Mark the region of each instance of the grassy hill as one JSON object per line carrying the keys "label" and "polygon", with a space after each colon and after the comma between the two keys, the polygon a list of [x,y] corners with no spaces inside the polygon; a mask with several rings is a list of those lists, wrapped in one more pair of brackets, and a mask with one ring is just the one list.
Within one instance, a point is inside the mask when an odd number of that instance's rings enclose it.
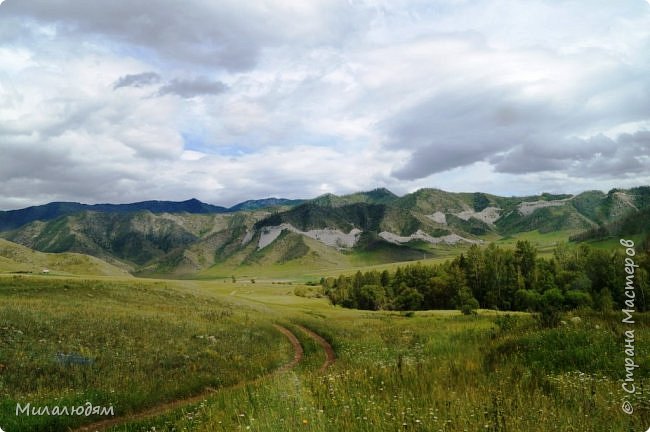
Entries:
{"label": "grassy hill", "polygon": [[370,191],[351,194],[342,196],[338,196],[330,193],[320,196],[309,201],[311,203],[318,206],[338,207],[346,205],[359,203],[376,204],[390,204],[395,202],[399,197],[387,189],[383,188],[379,188]]}
{"label": "grassy hill", "polygon": [[26,247],[0,238],[0,273],[42,273],[46,269],[50,275],[67,274],[124,277],[129,277],[126,267],[122,268],[108,263],[95,257],[76,253],[57,253],[59,254],[37,252]]}

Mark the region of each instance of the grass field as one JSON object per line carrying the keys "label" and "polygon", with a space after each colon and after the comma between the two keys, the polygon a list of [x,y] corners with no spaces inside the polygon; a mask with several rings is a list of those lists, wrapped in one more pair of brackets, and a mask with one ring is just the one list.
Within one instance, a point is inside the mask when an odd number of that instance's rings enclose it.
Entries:
{"label": "grass field", "polygon": [[507,248],[514,248],[517,241],[529,241],[538,251],[541,256],[550,255],[557,244],[568,242],[571,235],[577,234],[577,231],[555,231],[547,233],[541,233],[537,230],[535,231],[522,232],[516,234],[498,239],[495,243],[499,246]]}
{"label": "grass field", "polygon": [[[176,281],[108,278],[69,278],[46,276],[6,276],[0,278],[0,427],[7,431],[64,431],[104,417],[15,415],[16,403],[38,405],[113,405],[117,417],[126,416],[124,423],[112,427],[112,431],[400,431],[644,431],[650,424],[649,396],[642,392],[628,399],[636,409],[633,415],[623,414],[621,380],[625,377],[621,316],[583,312],[580,324],[570,322],[561,328],[541,330],[529,314],[481,311],[475,316],[464,316],[455,311],[427,311],[408,316],[395,312],[369,312],[333,307],[312,288],[295,281],[259,280]],[[636,316],[636,383],[638,389],[648,388],[650,316]],[[304,359],[293,369],[271,374],[293,357],[292,346],[272,325],[277,322],[294,332],[304,348]],[[322,348],[297,327],[300,323],[328,339],[338,358],[324,373],[318,371],[325,357]],[[202,394],[206,397],[146,419],[129,420],[130,415],[167,402]],[[61,364],[56,353],[77,354],[93,363],[80,365]]]}
{"label": "grass field", "polygon": [[130,276],[125,267],[121,268],[97,258],[88,255],[73,253],[44,253],[32,250],[19,244],[0,239],[0,273],[10,273],[41,274],[45,271],[52,275],[80,275],[103,276],[123,278]]}
{"label": "grass field", "polygon": [[[283,339],[272,327],[273,313],[260,314],[259,309],[238,301],[224,301],[209,290],[178,283],[172,287],[162,281],[96,280],[15,276],[0,278],[0,348],[2,407],[2,426],[12,431],[60,430],[78,423],[79,417],[12,417],[16,403],[30,402],[34,405],[80,405],[90,400],[94,404],[112,404],[117,412],[123,414],[212,388],[227,386],[255,377],[279,366],[290,352]],[[91,364],[64,364],[61,354],[86,359]]]}

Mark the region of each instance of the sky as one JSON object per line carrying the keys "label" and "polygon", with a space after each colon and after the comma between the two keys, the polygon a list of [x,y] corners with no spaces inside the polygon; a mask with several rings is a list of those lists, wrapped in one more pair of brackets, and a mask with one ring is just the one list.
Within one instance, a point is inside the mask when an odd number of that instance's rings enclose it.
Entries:
{"label": "sky", "polygon": [[326,193],[342,194],[385,187],[400,195],[428,186],[453,191],[479,191],[508,196],[547,192],[566,193],[650,184],[650,1],[642,0],[600,1],[506,0],[324,0],[296,1],[164,0],[148,1],[8,0],[0,3],[0,211],[57,201],[93,203],[197,199],[220,206],[264,197],[309,198]]}

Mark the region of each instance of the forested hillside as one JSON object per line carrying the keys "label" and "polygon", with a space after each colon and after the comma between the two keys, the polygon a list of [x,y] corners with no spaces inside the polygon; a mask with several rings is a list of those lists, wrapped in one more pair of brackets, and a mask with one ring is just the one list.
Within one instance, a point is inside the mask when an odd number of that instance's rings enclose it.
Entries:
{"label": "forested hillside", "polygon": [[492,244],[483,249],[473,245],[461,256],[438,265],[423,265],[419,263],[398,267],[394,272],[384,271],[357,272],[354,276],[329,277],[321,281],[325,293],[334,304],[361,309],[417,310],[457,308],[467,312],[480,307],[502,310],[537,311],[557,311],[584,307],[607,311],[615,307],[624,307],[627,299],[625,289],[631,273],[637,292],[635,303],[636,311],[646,311],[650,306],[650,260],[647,253],[650,242],[646,241],[636,247],[634,262],[638,267],[631,266],[624,246],[611,252],[584,245],[558,245],[551,258],[540,258],[532,245],[526,241],[518,241],[515,249],[503,249]]}

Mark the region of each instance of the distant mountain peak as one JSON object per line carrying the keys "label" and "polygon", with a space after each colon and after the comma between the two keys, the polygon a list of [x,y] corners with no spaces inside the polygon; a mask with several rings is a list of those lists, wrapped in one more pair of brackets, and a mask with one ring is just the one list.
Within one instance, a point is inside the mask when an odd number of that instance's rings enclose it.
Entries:
{"label": "distant mountain peak", "polygon": [[283,206],[293,206],[298,205],[304,202],[304,200],[298,199],[291,199],[271,197],[270,198],[266,198],[254,200],[247,200],[237,204],[229,208],[228,211],[232,212],[236,211],[257,210],[265,208]]}

